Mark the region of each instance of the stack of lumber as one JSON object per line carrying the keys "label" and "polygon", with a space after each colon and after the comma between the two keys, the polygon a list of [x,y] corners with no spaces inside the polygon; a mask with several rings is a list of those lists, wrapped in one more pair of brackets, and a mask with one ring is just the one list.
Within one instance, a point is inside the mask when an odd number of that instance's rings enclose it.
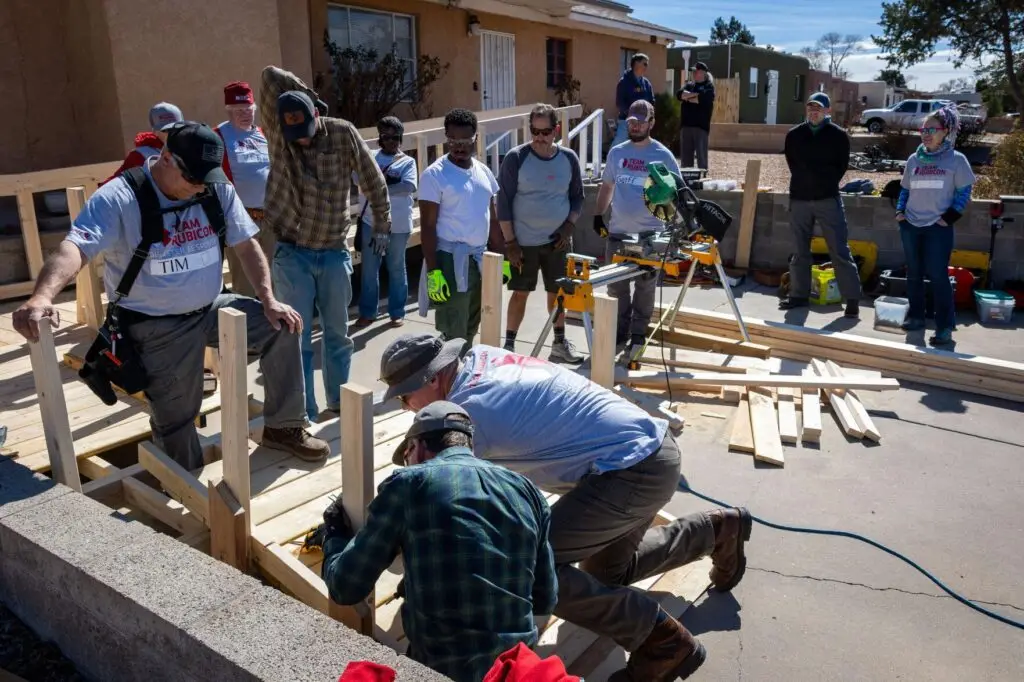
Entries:
{"label": "stack of lumber", "polygon": [[[664,345],[648,348],[641,358],[641,370],[616,372],[617,391],[655,416],[677,415],[676,425],[682,428],[682,420],[669,404],[651,391],[676,392],[698,392],[716,395],[722,400],[738,406],[731,430],[729,449],[754,455],[754,460],[784,467],[784,445],[819,442],[821,435],[821,404],[824,399],[832,410],[843,433],[852,439],[879,442],[881,435],[855,391],[897,390],[900,384],[875,372],[844,369],[832,361],[815,358],[801,374],[781,374],[780,360],[695,350],[668,344],[663,340],[684,341],[688,336],[672,332],[660,335]],[[718,345],[729,340],[708,341],[717,337],[701,333],[698,340],[703,346]],[[757,344],[738,344],[732,349],[759,355]],[[716,413],[707,416],[725,418]]]}
{"label": "stack of lumber", "polygon": [[[837,332],[814,329],[744,317],[744,321],[752,342],[769,346],[773,356],[807,362],[816,359],[828,360],[846,367],[876,370],[896,378],[922,384],[1020,402],[1024,402],[1024,364]],[[729,339],[738,346],[740,335],[734,318],[730,315],[684,307],[680,310],[671,333],[708,334]],[[658,310],[656,317],[664,311]]]}

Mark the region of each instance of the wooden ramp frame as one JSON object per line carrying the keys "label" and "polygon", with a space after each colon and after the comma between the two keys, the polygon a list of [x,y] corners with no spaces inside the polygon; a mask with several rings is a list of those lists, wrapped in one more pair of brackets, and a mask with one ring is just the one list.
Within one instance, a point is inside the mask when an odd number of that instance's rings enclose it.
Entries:
{"label": "wooden ramp frame", "polygon": [[[62,322],[57,331],[49,320],[40,326],[40,342],[30,344],[14,331],[10,313],[0,315],[0,331],[9,332],[11,344],[0,347],[0,424],[8,428],[7,440],[0,451],[35,472],[44,473],[52,469],[59,480],[77,481],[80,474],[92,479],[106,475],[110,468],[100,458],[106,451],[139,442],[151,436],[149,405],[142,395],[130,396],[117,392],[118,401],[113,405],[105,405],[77,375],[76,349],[87,348],[94,338],[94,332],[86,327],[67,323],[76,313],[74,301],[63,295],[55,305]],[[216,392],[202,400],[200,417],[220,409],[220,394]],[[71,464],[76,460],[77,470],[72,472]],[[5,308],[14,309],[14,304],[5,304]]]}
{"label": "wooden ramp frame", "polygon": [[[224,400],[223,430],[220,436],[202,439],[210,463],[189,473],[149,441],[139,446],[139,464],[115,472],[85,486],[86,495],[104,496],[119,488],[127,503],[172,527],[188,545],[209,549],[210,554],[246,572],[258,571],[265,579],[299,600],[402,653],[408,648],[401,620],[401,600],[394,595],[402,576],[401,557],[382,575],[364,603],[346,607],[332,602],[320,574],[323,553],[300,551],[306,533],[321,523],[324,509],[344,490],[343,503],[355,526],[362,525],[376,486],[395,470],[390,458],[413,420],[412,412],[393,411],[374,416],[371,390],[352,383],[342,386],[342,417],[313,426],[313,432],[330,443],[332,452],[325,462],[313,464],[256,444],[262,428],[262,418],[253,418],[245,390],[245,315],[237,311],[223,310],[219,312],[221,389]],[[558,654],[575,674],[586,674],[588,680],[603,680],[624,664],[625,654],[611,641],[554,617],[537,622],[542,634],[536,650],[544,656]],[[710,560],[706,559],[635,584],[648,592],[676,617],[707,590]],[[133,477],[145,471],[156,478],[169,497]],[[673,518],[663,513],[654,523],[670,523]]]}

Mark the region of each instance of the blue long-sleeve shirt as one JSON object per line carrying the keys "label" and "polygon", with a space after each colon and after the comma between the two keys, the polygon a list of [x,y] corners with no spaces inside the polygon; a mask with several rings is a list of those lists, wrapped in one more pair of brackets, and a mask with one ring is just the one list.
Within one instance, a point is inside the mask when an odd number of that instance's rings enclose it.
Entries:
{"label": "blue long-sleeve shirt", "polygon": [[633,70],[628,68],[623,74],[618,83],[616,90],[616,104],[619,119],[626,119],[630,105],[634,102],[642,99],[654,104],[654,94],[652,82],[645,77],[637,77]]}
{"label": "blue long-sleeve shirt", "polygon": [[541,492],[524,477],[504,468],[476,458],[468,448],[449,448],[423,464],[400,468],[381,484],[369,507],[366,523],[351,541],[335,536],[325,541],[323,575],[332,599],[341,604],[354,604],[368,596],[382,572],[402,553],[405,572],[405,600],[401,610],[410,657],[459,682],[479,682],[500,654],[521,642],[533,647],[539,638],[533,615],[551,615],[558,595],[553,552],[548,541],[550,510]]}

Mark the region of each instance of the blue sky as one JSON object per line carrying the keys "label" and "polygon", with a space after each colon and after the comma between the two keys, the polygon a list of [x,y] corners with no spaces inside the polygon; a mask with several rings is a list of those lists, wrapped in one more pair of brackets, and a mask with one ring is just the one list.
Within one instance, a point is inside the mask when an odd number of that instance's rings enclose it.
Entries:
{"label": "blue sky", "polygon": [[[727,0],[706,4],[692,0],[623,0],[634,8],[633,16],[695,35],[700,43],[707,43],[713,21],[720,15],[727,20],[733,15],[751,30],[759,46],[769,44],[788,52],[797,52],[801,47],[812,44],[823,34],[832,31],[862,35],[866,43],[870,42],[870,35],[882,33],[878,23],[882,11],[881,0]],[[971,76],[975,70],[968,65],[958,71],[949,60],[948,50],[941,50],[927,62],[904,70],[912,87],[923,90],[933,89],[943,82],[959,76]],[[863,52],[847,58],[842,66],[850,71],[852,80],[871,80],[886,63],[879,58],[880,51],[872,45],[866,44]]]}

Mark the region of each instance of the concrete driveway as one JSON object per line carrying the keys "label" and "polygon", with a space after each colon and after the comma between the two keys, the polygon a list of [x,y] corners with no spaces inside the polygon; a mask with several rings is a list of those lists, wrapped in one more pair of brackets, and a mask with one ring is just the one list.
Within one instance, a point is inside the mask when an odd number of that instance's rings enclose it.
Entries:
{"label": "concrete driveway", "polygon": [[[884,438],[879,446],[849,442],[826,411],[820,448],[786,447],[785,469],[755,466],[751,457],[726,451],[733,408],[719,401],[686,407],[687,424],[681,439],[685,474],[693,488],[734,505],[747,505],[755,515],[780,523],[858,532],[904,553],[969,598],[981,601],[1011,618],[1024,621],[1024,444],[1020,405],[907,383],[900,391],[865,395],[865,402]],[[708,594],[686,613],[685,622],[704,642],[710,655],[696,680],[1024,680],[1024,632],[995,622],[952,600],[910,567],[880,551],[848,539],[784,533],[755,525],[746,577],[730,595]],[[389,329],[386,319],[354,336],[358,350],[351,379],[383,391],[377,379],[382,348],[402,332],[433,329],[432,321],[411,313],[404,329]],[[959,350],[1020,361],[1024,331],[967,325],[958,332]],[[748,316],[783,320],[768,290],[744,287],[738,301]],[[544,321],[541,292],[533,295],[520,337],[519,352],[527,352]],[[721,288],[689,292],[685,304],[706,309],[728,309]],[[806,313],[807,326],[848,329],[835,307]],[[668,508],[677,515],[711,508],[707,503],[680,492]],[[902,337],[871,331],[872,311],[866,307],[853,331],[902,341]],[[583,330],[571,325],[567,334],[585,350]],[[728,416],[725,420],[700,416],[709,411]],[[665,288],[664,303],[674,300],[674,289]]]}

